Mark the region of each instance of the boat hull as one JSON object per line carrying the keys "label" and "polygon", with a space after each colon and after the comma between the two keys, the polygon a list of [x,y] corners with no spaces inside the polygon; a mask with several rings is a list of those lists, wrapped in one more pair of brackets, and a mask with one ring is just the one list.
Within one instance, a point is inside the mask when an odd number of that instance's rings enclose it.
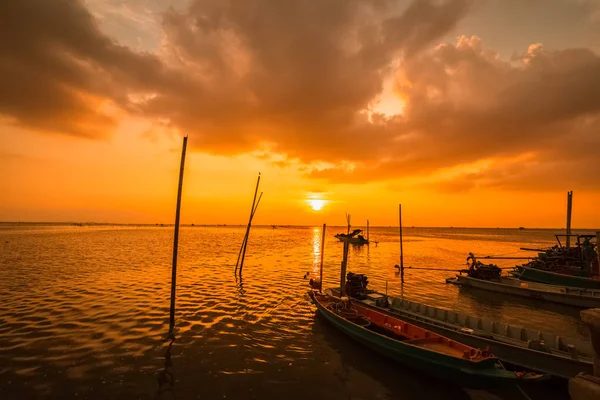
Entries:
{"label": "boat hull", "polygon": [[[566,379],[574,377],[581,372],[593,375],[593,351],[591,342],[573,338],[567,338],[556,335],[477,317],[446,309],[426,305],[388,295],[389,306],[380,306],[372,299],[356,300],[367,306],[439,334],[456,341],[477,348],[486,348],[504,362],[543,373]],[[383,295],[373,291],[373,298],[384,299]],[[545,349],[541,346],[534,347],[543,340]],[[336,295],[340,292],[335,288],[332,292]],[[569,347],[571,348],[574,354],[569,354]]]}
{"label": "boat hull", "polygon": [[460,386],[475,388],[488,388],[520,383],[515,374],[498,368],[494,359],[490,359],[476,363],[467,360],[427,351],[418,347],[393,340],[347,321],[321,305],[314,297],[314,293],[310,292],[309,294],[318,311],[325,319],[339,330],[358,342],[383,355],[403,365]]}
{"label": "boat hull", "polygon": [[369,240],[366,240],[360,239],[356,237],[346,237],[338,235],[335,235],[336,239],[337,237],[340,242],[349,242],[347,243],[358,245],[369,244]]}
{"label": "boat hull", "polygon": [[[509,282],[512,284],[484,280],[458,275],[457,277],[448,279],[447,282],[464,286],[523,297],[551,302],[581,308],[593,308],[600,307],[600,291],[595,291],[584,289],[566,288],[532,282],[522,282],[517,279],[513,279],[513,281],[507,281],[508,278],[503,278],[503,282]],[[519,286],[513,285],[514,281],[521,284]]]}
{"label": "boat hull", "polygon": [[517,266],[515,269],[515,276],[522,280],[562,286],[593,289],[600,289],[600,280],[578,276],[556,273],[539,269],[521,266]]}

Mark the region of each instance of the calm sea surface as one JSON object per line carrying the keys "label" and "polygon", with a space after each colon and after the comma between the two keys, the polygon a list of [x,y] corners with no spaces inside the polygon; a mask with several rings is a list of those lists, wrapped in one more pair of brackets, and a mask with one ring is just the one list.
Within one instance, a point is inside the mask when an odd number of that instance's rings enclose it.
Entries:
{"label": "calm sea surface", "polygon": [[[437,382],[369,353],[315,316],[315,307],[307,300],[308,276],[318,276],[320,253],[321,228],[252,228],[242,280],[236,280],[233,271],[244,229],[237,227],[185,227],[181,230],[177,290],[177,339],[173,342],[164,341],[168,326],[173,228],[136,227],[6,226],[0,226],[0,398],[5,399],[288,399],[397,399],[473,398],[473,393]],[[461,289],[444,283],[453,272],[408,270],[402,286],[393,266],[400,262],[396,228],[372,228],[371,239],[379,242],[377,246],[351,248],[348,271],[368,274],[371,288],[391,293],[412,300],[578,338],[588,334],[578,321],[578,310]],[[543,247],[555,244],[554,231],[536,230],[405,228],[404,248],[406,266],[457,269],[463,267],[469,251],[479,255],[523,255],[519,247]],[[324,287],[337,286],[343,246],[332,236],[343,228],[328,228],[325,249]],[[511,265],[509,260],[498,264]]]}

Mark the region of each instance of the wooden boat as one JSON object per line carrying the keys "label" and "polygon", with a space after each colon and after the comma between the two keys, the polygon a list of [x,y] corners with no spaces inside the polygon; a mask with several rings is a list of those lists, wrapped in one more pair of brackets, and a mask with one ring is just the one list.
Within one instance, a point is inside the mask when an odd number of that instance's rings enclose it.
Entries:
{"label": "wooden boat", "polygon": [[343,242],[347,242],[351,244],[361,245],[364,244],[369,244],[369,240],[359,234],[363,232],[362,231],[361,229],[355,229],[354,231],[347,234],[339,233],[341,234],[336,234],[335,236],[339,241]]}
{"label": "wooden boat", "polygon": [[535,282],[527,282],[511,277],[502,276],[495,279],[480,279],[469,276],[458,275],[454,278],[450,278],[445,281],[449,283],[480,289],[535,299],[582,308],[591,308],[600,307],[600,290],[595,290],[544,284]]}
{"label": "wooden boat", "polygon": [[310,290],[309,296],[317,308],[318,312],[337,328],[359,342],[382,354],[410,367],[427,373],[431,375],[465,387],[486,388],[514,384],[542,379],[544,376],[512,372],[504,369],[497,358],[485,351],[481,351],[449,339],[440,335],[368,307],[348,298],[342,299]]}
{"label": "wooden boat", "polygon": [[549,271],[541,269],[524,266],[516,266],[515,270],[510,274],[522,280],[547,284],[592,289],[600,289],[600,279],[589,278],[572,274],[567,274]]}
{"label": "wooden boat", "polygon": [[[362,304],[467,345],[478,348],[487,348],[502,361],[531,370],[567,379],[575,376],[580,372],[593,374],[593,349],[590,341],[566,337],[548,333],[465,314],[455,311],[426,305],[404,299],[384,295],[369,289],[362,300],[357,300]],[[340,293],[338,289],[331,290],[334,295]]]}

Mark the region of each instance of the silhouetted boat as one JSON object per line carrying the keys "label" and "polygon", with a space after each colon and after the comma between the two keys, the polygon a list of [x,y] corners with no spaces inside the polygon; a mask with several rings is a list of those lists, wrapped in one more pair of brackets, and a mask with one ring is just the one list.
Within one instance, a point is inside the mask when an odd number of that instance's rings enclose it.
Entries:
{"label": "silhouetted boat", "polygon": [[378,352],[407,366],[461,386],[479,388],[486,388],[539,380],[545,376],[526,373],[517,373],[505,370],[496,357],[485,351],[481,351],[457,342],[407,322],[362,305],[358,302],[347,298],[342,299],[310,290],[309,296],[317,308],[318,312],[337,328],[359,342]]}
{"label": "silhouetted boat", "polygon": [[347,234],[336,234],[335,236],[338,240],[342,242],[347,241],[348,243],[355,244],[369,244],[369,240],[365,238],[361,235],[362,231],[361,229],[355,229],[354,231]]}
{"label": "silhouetted boat", "polygon": [[516,266],[514,271],[510,272],[511,275],[522,280],[547,284],[566,286],[575,288],[600,289],[600,279],[593,278],[575,275],[577,271],[568,271],[572,274],[566,274],[567,270],[562,270],[563,273],[556,272],[524,266]]}
{"label": "silhouetted boat", "polygon": [[495,279],[480,279],[469,276],[457,275],[456,277],[447,279],[446,282],[449,283],[506,294],[519,296],[582,308],[593,308],[600,307],[600,290],[595,290],[560,286],[544,284],[533,282],[526,282],[515,278],[502,276]]}
{"label": "silhouetted boat", "polygon": [[[558,245],[545,249],[539,249],[521,248],[521,250],[532,251],[537,251],[538,255],[526,264],[516,267],[510,274],[515,277],[522,280],[547,284],[592,289],[600,289],[600,277],[598,273],[598,244],[593,242],[597,235],[555,235]],[[576,237],[575,246],[563,246],[560,239],[561,236],[565,236],[569,239]]]}

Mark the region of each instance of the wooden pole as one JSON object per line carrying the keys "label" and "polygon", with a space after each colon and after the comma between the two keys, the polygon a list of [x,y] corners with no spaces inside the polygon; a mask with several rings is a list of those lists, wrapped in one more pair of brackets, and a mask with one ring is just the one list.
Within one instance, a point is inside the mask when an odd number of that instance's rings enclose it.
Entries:
{"label": "wooden pole", "polygon": [[320,269],[319,292],[322,293],[323,279],[323,273],[324,253],[325,240],[326,228],[326,224],[323,224],[322,232],[322,236],[320,254]]}
{"label": "wooden pole", "polygon": [[566,231],[567,229],[566,235],[567,233],[566,242],[566,248],[570,248],[571,225],[572,205],[572,200],[573,192],[569,190],[567,200],[567,224]]}
{"label": "wooden pole", "polygon": [[399,204],[399,232],[400,252],[400,266],[401,278],[401,282],[404,283],[404,274],[403,253],[403,245],[402,224],[402,217],[401,204]]}
{"label": "wooden pole", "polygon": [[240,259],[242,260],[242,265],[244,257],[242,255],[245,251],[250,230],[251,223],[255,210],[255,205],[261,176],[260,172],[259,172],[251,209],[249,220],[243,241],[240,250],[236,264],[235,272],[239,271],[238,270]]}
{"label": "wooden pole", "polygon": [[188,137],[186,135],[183,139],[183,145],[181,158],[179,178],[177,198],[174,232],[174,243],[173,250],[172,271],[171,293],[170,306],[170,327],[169,332],[171,336],[175,325],[175,308],[177,267],[178,251],[178,241],[179,235],[180,215],[181,201],[185,161],[187,142]]}
{"label": "wooden pole", "polygon": [[367,220],[367,241],[369,241],[369,220]]}
{"label": "wooden pole", "polygon": [[350,226],[351,228],[350,221],[350,214],[346,213],[347,227],[347,234],[351,233],[350,232]]}
{"label": "wooden pole", "polygon": [[348,256],[349,245],[348,240],[344,241],[343,254],[343,260],[341,266],[340,287],[340,297],[343,297],[345,295],[346,277],[347,262]]}

